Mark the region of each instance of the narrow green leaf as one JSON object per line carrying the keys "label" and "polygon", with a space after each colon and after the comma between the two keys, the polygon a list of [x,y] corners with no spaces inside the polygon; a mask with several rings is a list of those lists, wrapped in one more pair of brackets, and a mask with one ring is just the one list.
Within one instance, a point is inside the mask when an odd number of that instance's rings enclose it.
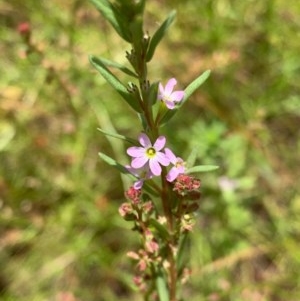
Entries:
{"label": "narrow green leaf", "polygon": [[103,160],[108,164],[114,167],[120,171],[121,173],[125,174],[129,174],[128,170],[122,165],[117,162],[112,158],[101,152],[98,153],[98,154],[102,160]]}
{"label": "narrow green leaf", "polygon": [[170,236],[166,228],[155,219],[151,218],[149,221],[149,224],[152,226],[157,230],[161,237],[165,239],[166,240],[170,238]]}
{"label": "narrow green leaf", "polygon": [[156,277],[156,286],[159,297],[159,301],[169,301],[169,294],[166,281],[163,276],[162,273],[159,273]]}
{"label": "narrow green leaf", "polygon": [[98,129],[99,131],[104,134],[104,135],[113,137],[119,139],[123,140],[135,145],[138,144],[138,141],[129,137],[115,133],[111,133],[99,128]]}
{"label": "narrow green leaf", "polygon": [[145,7],[145,4],[146,0],[140,0],[140,1],[136,3],[136,12],[142,15],[144,11]]}
{"label": "narrow green leaf", "polygon": [[[122,165],[112,158],[101,152],[98,153],[98,154],[101,159],[111,166],[112,166],[118,170],[123,174],[124,174],[128,175],[133,181],[138,178],[137,177],[130,173],[125,166]],[[156,192],[147,181],[145,181],[143,187],[144,190],[148,192],[154,196],[158,196],[157,190]]]}
{"label": "narrow green leaf", "polygon": [[190,256],[190,252],[191,242],[190,237],[188,232],[184,234],[183,234],[180,240],[179,246],[177,254],[177,271],[180,276],[183,270],[187,265],[188,261],[189,263]]}
{"label": "narrow green leaf", "polygon": [[137,100],[128,92],[125,86],[121,83],[117,77],[110,72],[102,61],[98,58],[93,56],[89,56],[89,59],[91,63],[97,70],[106,80],[106,81],[112,85],[115,89],[123,98],[135,111],[140,112],[141,112],[141,109],[139,105]]}
{"label": "narrow green leaf", "polygon": [[219,168],[219,166],[211,165],[197,165],[199,166],[195,166],[191,168],[187,169],[186,173],[188,174],[193,173],[197,173],[213,171]]}
{"label": "narrow green leaf", "polygon": [[110,67],[116,68],[120,70],[126,74],[127,74],[133,77],[138,78],[138,75],[134,72],[128,68],[123,65],[120,64],[116,62],[103,58],[98,58],[105,66]]}
{"label": "narrow green leaf", "polygon": [[206,81],[212,71],[208,70],[203,73],[190,84],[187,87],[184,91],[185,92],[184,99],[180,102],[179,106],[172,110],[168,110],[161,120],[160,125],[163,125],[169,121],[178,111],[181,107],[194,92]]}
{"label": "narrow green leaf", "polygon": [[107,21],[109,21],[119,35],[125,40],[130,43],[132,42],[131,39],[130,33],[128,27],[128,23],[109,1],[107,0],[90,0],[90,1],[97,9],[103,16]]}
{"label": "narrow green leaf", "polygon": [[159,82],[154,82],[150,87],[148,97],[150,107],[151,106],[155,104],[157,100],[158,88]]}
{"label": "narrow green leaf", "polygon": [[172,11],[161,25],[154,34],[150,41],[150,43],[146,56],[146,61],[149,62],[152,58],[154,54],[156,48],[168,29],[173,22],[176,16],[176,11]]}
{"label": "narrow green leaf", "polygon": [[198,155],[199,149],[199,145],[197,145],[193,147],[186,161],[187,166],[194,166],[195,163]]}
{"label": "narrow green leaf", "polygon": [[208,78],[209,77],[211,72],[210,70],[207,70],[203,73],[190,84],[188,86],[185,90],[185,95],[183,101],[179,104],[181,105],[199,88]]}

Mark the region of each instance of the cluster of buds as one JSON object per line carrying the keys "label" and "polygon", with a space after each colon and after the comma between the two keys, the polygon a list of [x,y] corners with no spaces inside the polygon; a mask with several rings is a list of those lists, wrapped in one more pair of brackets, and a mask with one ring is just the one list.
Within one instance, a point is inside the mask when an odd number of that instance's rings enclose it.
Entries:
{"label": "cluster of buds", "polygon": [[134,222],[134,230],[136,230],[140,233],[142,241],[142,247],[137,252],[133,251],[128,252],[127,256],[137,261],[136,268],[136,274],[134,278],[134,282],[142,293],[149,288],[148,281],[149,281],[152,269],[162,264],[162,259],[160,253],[160,248],[162,244],[161,238],[155,230],[150,228],[150,219],[157,215],[153,202],[143,195],[142,194],[140,189],[136,189],[132,186],[124,193],[128,201],[122,204],[119,208],[119,213],[125,220]]}
{"label": "cluster of buds", "polygon": [[201,183],[199,179],[190,176],[188,175],[182,174],[178,176],[174,185],[173,191],[175,191],[179,196],[186,197],[193,200],[194,199],[199,199],[201,195],[199,191],[199,190]]}

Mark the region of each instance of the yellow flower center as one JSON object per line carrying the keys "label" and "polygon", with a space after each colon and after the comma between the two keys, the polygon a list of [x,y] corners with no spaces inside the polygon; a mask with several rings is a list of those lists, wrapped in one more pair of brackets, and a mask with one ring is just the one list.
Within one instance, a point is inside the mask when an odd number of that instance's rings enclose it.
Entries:
{"label": "yellow flower center", "polygon": [[153,148],[151,147],[147,149],[146,153],[149,158],[153,158],[155,156],[156,152],[157,151]]}
{"label": "yellow flower center", "polygon": [[183,167],[185,166],[185,162],[181,161],[177,161],[175,165],[176,168]]}

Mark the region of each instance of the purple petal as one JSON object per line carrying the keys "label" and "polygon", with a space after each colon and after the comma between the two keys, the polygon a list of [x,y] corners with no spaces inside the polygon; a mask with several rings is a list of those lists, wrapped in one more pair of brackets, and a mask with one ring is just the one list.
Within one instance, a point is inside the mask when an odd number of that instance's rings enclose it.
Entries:
{"label": "purple petal", "polygon": [[164,94],[169,95],[171,94],[174,88],[174,87],[177,83],[177,82],[175,78],[171,78],[167,83],[164,90]]}
{"label": "purple petal", "polygon": [[150,169],[149,169],[145,177],[145,179],[149,179],[153,178],[154,175],[153,174]]}
{"label": "purple petal", "polygon": [[142,156],[144,157],[138,157],[133,159],[131,163],[131,166],[134,168],[140,168],[142,167],[147,163],[148,159],[146,156]]}
{"label": "purple petal", "polygon": [[146,134],[142,133],[140,134],[138,139],[140,143],[143,147],[147,148],[151,146],[152,146],[152,144],[149,138]]}
{"label": "purple petal", "polygon": [[184,174],[185,172],[185,167],[184,166],[181,166],[177,167],[177,169],[179,174]]}
{"label": "purple petal", "polygon": [[155,176],[159,176],[160,175],[162,170],[161,167],[158,162],[155,158],[151,159],[149,161],[149,166],[151,171]]}
{"label": "purple petal", "polygon": [[156,151],[160,151],[165,145],[166,142],[166,138],[163,136],[159,136],[156,140],[153,146],[154,147]]}
{"label": "purple petal", "polygon": [[142,188],[144,182],[145,181],[141,179],[137,181],[135,181],[133,186],[135,190],[138,190]]}
{"label": "purple petal", "polygon": [[177,163],[177,159],[173,152],[168,148],[165,148],[165,153],[171,163],[174,165]]}
{"label": "purple petal", "polygon": [[170,171],[169,172],[166,177],[167,181],[172,182],[176,179],[179,174],[178,169],[176,167],[172,167]]}
{"label": "purple petal", "polygon": [[170,97],[170,99],[176,102],[179,102],[183,99],[184,95],[184,91],[176,91],[172,93]]}
{"label": "purple petal", "polygon": [[162,84],[160,82],[159,84],[159,88],[158,99],[163,99],[164,93],[164,88]]}
{"label": "purple petal", "polygon": [[138,177],[137,169],[134,168],[129,165],[126,165],[125,167],[128,171],[128,172],[137,177]]}
{"label": "purple petal", "polygon": [[162,152],[157,152],[156,155],[157,160],[160,164],[164,166],[168,166],[170,163],[170,161],[168,157]]}
{"label": "purple petal", "polygon": [[127,154],[132,157],[142,157],[145,153],[145,149],[141,147],[140,147],[132,146],[134,147],[129,147],[127,150]]}
{"label": "purple petal", "polygon": [[166,102],[165,100],[165,103],[168,109],[172,110],[173,108],[174,110],[175,105],[173,101],[171,101],[167,100]]}

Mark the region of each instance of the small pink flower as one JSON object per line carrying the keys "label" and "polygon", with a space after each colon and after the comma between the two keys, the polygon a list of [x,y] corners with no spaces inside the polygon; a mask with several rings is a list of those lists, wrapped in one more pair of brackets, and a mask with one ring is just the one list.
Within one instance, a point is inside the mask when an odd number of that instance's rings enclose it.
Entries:
{"label": "small pink flower", "polygon": [[125,165],[126,168],[130,173],[138,178],[137,181],[134,182],[133,187],[134,189],[139,190],[141,189],[145,180],[150,179],[154,176],[153,175],[149,169],[149,167],[148,166],[144,166],[140,168],[136,169],[129,165]]}
{"label": "small pink flower", "polygon": [[158,99],[163,101],[169,109],[174,109],[175,105],[175,103],[179,102],[183,99],[184,95],[184,91],[183,90],[173,91],[174,87],[177,83],[176,79],[175,78],[171,78],[167,83],[165,87],[160,83],[159,84],[159,88]]}
{"label": "small pink flower", "polygon": [[146,134],[142,133],[139,136],[139,141],[142,147],[129,147],[127,150],[127,154],[132,157],[131,166],[132,168],[137,169],[144,167],[149,165],[150,170],[153,175],[158,176],[161,174],[162,170],[160,165],[167,166],[170,164],[169,160],[165,153],[161,152],[164,147],[167,139],[163,136],[158,137],[153,145],[152,144],[149,138]]}
{"label": "small pink flower", "polygon": [[177,178],[179,174],[184,174],[185,172],[184,162],[180,157],[176,157],[172,151],[170,149],[166,148],[165,149],[165,153],[168,158],[173,165],[173,166],[168,173],[166,177],[167,181],[172,182]]}

